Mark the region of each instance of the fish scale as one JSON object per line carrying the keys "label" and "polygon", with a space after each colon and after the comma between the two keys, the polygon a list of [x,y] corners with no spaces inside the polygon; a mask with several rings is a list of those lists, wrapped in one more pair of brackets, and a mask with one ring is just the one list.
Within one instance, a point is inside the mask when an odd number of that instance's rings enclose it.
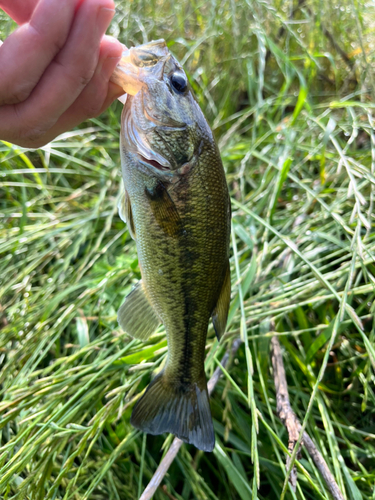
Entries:
{"label": "fish scale", "polygon": [[[208,397],[204,363],[207,331],[211,315],[218,338],[224,333],[230,298],[229,247],[230,225],[230,202],[221,158],[212,133],[188,85],[182,90],[185,76],[178,62],[172,57],[162,40],[131,49],[135,52],[140,49],[149,66],[140,68],[133,63],[140,58],[127,53],[122,64],[123,79],[131,82],[130,89],[139,88],[126,102],[122,117],[121,141],[122,169],[125,192],[124,206],[122,211],[136,242],[142,280],[126,299],[118,314],[119,324],[130,335],[145,341],[161,322],[165,325],[168,345],[168,356],[164,369],[154,378],[133,410],[131,421],[134,426],[152,434],[170,432],[203,450],[212,451],[214,444],[214,434]],[[178,81],[178,91],[173,86],[173,81]]]}

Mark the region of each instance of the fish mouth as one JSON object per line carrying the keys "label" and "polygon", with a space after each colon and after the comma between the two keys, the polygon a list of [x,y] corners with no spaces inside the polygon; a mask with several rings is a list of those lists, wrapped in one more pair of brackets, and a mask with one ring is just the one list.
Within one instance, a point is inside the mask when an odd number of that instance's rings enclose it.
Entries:
{"label": "fish mouth", "polygon": [[162,80],[165,63],[172,57],[164,40],[158,40],[137,47],[133,47],[124,51],[121,59],[111,76],[111,81],[122,87],[125,93],[134,96],[141,90],[147,87],[149,82],[153,80]]}

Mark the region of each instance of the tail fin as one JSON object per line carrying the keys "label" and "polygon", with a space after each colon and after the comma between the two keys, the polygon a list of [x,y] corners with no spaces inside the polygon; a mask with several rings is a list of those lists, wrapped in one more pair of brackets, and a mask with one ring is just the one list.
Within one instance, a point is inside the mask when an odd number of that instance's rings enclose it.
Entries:
{"label": "tail fin", "polygon": [[135,406],[131,418],[131,425],[145,432],[156,435],[168,432],[204,451],[212,451],[215,444],[215,438],[205,377],[200,384],[194,383],[187,387],[177,387],[169,383],[163,371],[151,382],[143,396]]}

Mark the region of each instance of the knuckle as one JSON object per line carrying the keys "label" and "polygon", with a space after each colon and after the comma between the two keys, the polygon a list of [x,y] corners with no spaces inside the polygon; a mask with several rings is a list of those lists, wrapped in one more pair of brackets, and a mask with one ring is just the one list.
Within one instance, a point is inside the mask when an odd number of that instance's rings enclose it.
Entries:
{"label": "knuckle", "polygon": [[84,106],[84,113],[87,118],[92,118],[97,117],[100,113],[102,106],[103,102],[102,98],[97,100],[95,98],[95,101],[89,103]]}
{"label": "knuckle", "polygon": [[65,78],[71,88],[83,90],[90,82],[93,77],[95,70],[95,65],[82,59],[76,60],[72,63],[67,62],[59,60],[59,58],[56,58],[55,63],[56,65],[60,66],[60,71],[63,72]]}
{"label": "knuckle", "polygon": [[107,85],[103,82],[96,78],[94,78],[90,85],[82,95],[81,108],[82,112],[86,118],[92,118],[96,117],[100,114],[107,95]]}
{"label": "knuckle", "polygon": [[37,137],[35,136],[28,138],[20,137],[16,144],[20,145],[22,147],[27,148],[36,149],[40,148],[45,145],[45,143],[42,139],[41,137]]}
{"label": "knuckle", "polygon": [[34,23],[32,18],[28,26],[29,34],[34,38],[38,40],[44,46],[46,42],[46,36],[48,40],[48,49],[51,53],[56,54],[60,52],[64,45],[64,40],[59,38],[60,33],[54,33],[54,36],[49,36]]}
{"label": "knuckle", "polygon": [[94,72],[94,71],[90,69],[83,72],[83,73],[78,76],[78,81],[80,86],[84,88],[85,87],[89,84],[93,76]]}
{"label": "knuckle", "polygon": [[0,104],[7,104],[11,105],[23,102],[30,96],[31,92],[30,85],[21,84],[14,86],[10,87],[0,92],[2,94],[2,98],[0,100]]}
{"label": "knuckle", "polygon": [[89,84],[93,77],[95,68],[89,67],[85,67],[85,64],[77,65],[79,69],[73,68],[72,67],[70,71],[66,71],[66,75],[74,84],[77,88],[82,90]]}
{"label": "knuckle", "polygon": [[41,147],[45,145],[45,141],[43,140],[45,136],[46,132],[43,128],[36,126],[27,126],[25,123],[19,131],[18,136],[18,144],[22,146],[22,147],[37,148]]}

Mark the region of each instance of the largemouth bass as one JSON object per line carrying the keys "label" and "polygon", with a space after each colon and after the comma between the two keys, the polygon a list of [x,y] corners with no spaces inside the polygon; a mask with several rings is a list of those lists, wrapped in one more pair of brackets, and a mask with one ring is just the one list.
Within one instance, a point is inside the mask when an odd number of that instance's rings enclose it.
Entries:
{"label": "largemouth bass", "polygon": [[206,336],[211,316],[218,339],[224,333],[230,300],[229,240],[230,236],[230,201],[222,161],[211,130],[199,106],[194,98],[183,69],[169,51],[164,41],[160,40],[126,50],[112,80],[123,86],[128,95],[122,114],[121,129],[121,147],[122,171],[125,193],[120,213],[136,243],[142,279],[128,296],[118,312],[118,320],[122,329],[133,337],[146,340],[162,322],[165,327],[168,345],[168,355],[165,367],[151,382],[146,391],[134,408],[131,418],[132,426],[151,434],[169,432],[205,451],[212,451],[215,441],[204,368]]}

